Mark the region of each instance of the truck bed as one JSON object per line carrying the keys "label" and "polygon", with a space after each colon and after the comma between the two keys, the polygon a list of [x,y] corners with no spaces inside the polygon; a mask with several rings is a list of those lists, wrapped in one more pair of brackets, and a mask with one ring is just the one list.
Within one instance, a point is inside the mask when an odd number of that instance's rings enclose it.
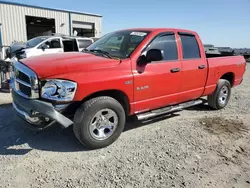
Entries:
{"label": "truck bed", "polygon": [[229,56],[225,57],[219,57],[207,58],[208,70],[209,68],[207,80],[205,88],[205,93],[203,94],[207,95],[211,93],[215,90],[218,80],[224,76],[232,76],[232,84],[231,82],[232,87],[239,85],[242,81],[244,72],[245,72],[246,66],[246,62],[243,56]]}

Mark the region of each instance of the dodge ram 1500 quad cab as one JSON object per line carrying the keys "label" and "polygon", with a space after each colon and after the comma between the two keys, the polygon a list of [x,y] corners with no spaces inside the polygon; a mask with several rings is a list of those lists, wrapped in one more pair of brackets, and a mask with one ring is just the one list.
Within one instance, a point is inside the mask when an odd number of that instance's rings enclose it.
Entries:
{"label": "dodge ram 1500 quad cab", "polygon": [[[111,144],[119,137],[123,130],[128,116],[134,115],[141,120],[181,110],[185,108],[206,102],[214,109],[224,108],[228,103],[231,93],[231,88],[241,84],[246,67],[244,56],[238,56],[207,58],[201,41],[197,33],[189,30],[160,28],[156,29],[145,28],[143,29],[131,29],[118,31],[107,34],[81,52],[60,53],[27,58],[14,63],[12,86],[13,106],[18,114],[26,120],[29,126],[36,130],[43,130],[56,122],[66,128],[72,125],[75,134],[79,141],[89,149],[93,149],[105,147]],[[207,96],[207,100],[203,100],[204,96]]]}

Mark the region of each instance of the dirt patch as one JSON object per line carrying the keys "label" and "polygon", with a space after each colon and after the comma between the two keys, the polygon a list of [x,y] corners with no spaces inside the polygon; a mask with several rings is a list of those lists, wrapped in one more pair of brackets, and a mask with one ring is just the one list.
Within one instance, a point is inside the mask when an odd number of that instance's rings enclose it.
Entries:
{"label": "dirt patch", "polygon": [[246,133],[250,130],[249,129],[248,127],[244,125],[243,121],[239,119],[228,119],[221,117],[207,117],[200,119],[201,126],[202,124],[208,132],[215,134],[233,134],[242,133]]}

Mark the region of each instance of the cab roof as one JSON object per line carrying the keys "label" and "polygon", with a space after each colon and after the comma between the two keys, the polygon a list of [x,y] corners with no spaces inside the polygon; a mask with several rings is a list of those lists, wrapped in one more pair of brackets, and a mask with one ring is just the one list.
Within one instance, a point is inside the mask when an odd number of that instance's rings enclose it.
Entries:
{"label": "cab roof", "polygon": [[183,29],[177,28],[130,28],[128,29],[124,29],[120,31],[124,31],[128,30],[137,31],[146,31],[155,32],[159,32],[174,31],[188,33],[197,34],[195,31]]}

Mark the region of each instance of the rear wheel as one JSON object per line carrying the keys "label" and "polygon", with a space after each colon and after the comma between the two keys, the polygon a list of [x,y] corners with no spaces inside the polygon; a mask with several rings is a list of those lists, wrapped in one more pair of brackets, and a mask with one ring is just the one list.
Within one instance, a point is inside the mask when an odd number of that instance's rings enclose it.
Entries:
{"label": "rear wheel", "polygon": [[78,139],[83,145],[89,149],[96,149],[105,147],[111,144],[119,137],[122,132],[124,128],[126,119],[124,110],[122,106],[118,101],[113,98],[109,97],[97,97],[85,102],[81,106],[77,111],[74,117],[74,124],[73,129],[75,134]]}
{"label": "rear wheel", "polygon": [[227,105],[231,95],[231,85],[229,81],[222,79],[221,78],[218,82],[216,89],[212,95],[208,96],[208,105],[214,109],[221,109],[225,107]]}

